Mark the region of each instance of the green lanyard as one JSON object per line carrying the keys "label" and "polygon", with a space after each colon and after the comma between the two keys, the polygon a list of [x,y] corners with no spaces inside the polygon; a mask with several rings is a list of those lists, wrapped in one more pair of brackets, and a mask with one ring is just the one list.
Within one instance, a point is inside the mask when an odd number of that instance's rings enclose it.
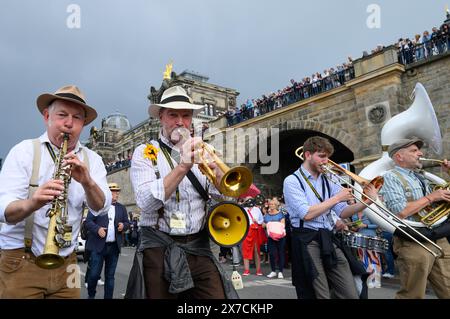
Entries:
{"label": "green lanyard", "polygon": [[[315,195],[319,200],[321,202],[323,202],[323,199],[311,183],[304,173],[300,167],[299,170],[302,176],[305,180],[310,188],[311,188]],[[330,214],[332,210],[328,210],[325,215],[332,228],[334,228],[334,222]],[[322,175],[322,185],[323,197],[325,197],[325,175]],[[329,189],[327,187],[328,191],[330,197],[331,195],[331,193]]]}
{"label": "green lanyard", "polygon": [[[163,147],[161,147],[161,149],[167,160],[172,170],[174,169],[174,166],[171,158],[170,155],[167,150]],[[176,199],[178,205],[180,201],[180,197],[179,188],[177,185],[176,192]]]}
{"label": "green lanyard", "polygon": [[[304,173],[301,168],[299,170],[302,176],[307,183],[310,188],[311,188],[315,195],[319,200],[321,202],[323,202],[323,200],[319,193],[317,191],[311,183]],[[325,191],[324,188],[324,184],[323,187],[323,191]],[[323,178],[322,181],[323,183]],[[325,193],[324,194],[325,196]]]}

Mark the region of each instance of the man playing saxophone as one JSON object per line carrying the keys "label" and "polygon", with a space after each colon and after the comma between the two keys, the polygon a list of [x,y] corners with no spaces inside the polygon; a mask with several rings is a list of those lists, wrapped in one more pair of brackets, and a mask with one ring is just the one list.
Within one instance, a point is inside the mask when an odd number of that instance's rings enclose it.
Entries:
{"label": "man playing saxophone", "polygon": [[[432,191],[427,179],[417,170],[423,168],[420,159],[423,154],[420,150],[424,143],[419,139],[413,138],[411,139],[401,139],[389,146],[388,153],[395,163],[396,167],[384,174],[384,184],[380,192],[388,209],[402,219],[411,220],[426,207],[436,202],[443,201],[450,202],[450,191],[443,189]],[[424,298],[428,280],[431,284],[438,298],[450,298],[450,246],[447,238],[436,239],[436,244],[442,248],[442,256],[438,258],[423,248],[416,242],[394,235],[393,248],[397,256],[397,264],[399,269],[401,286],[395,298]],[[442,167],[450,168],[449,162],[445,160]],[[423,244],[432,249],[432,244],[424,242]]]}
{"label": "man playing saxophone", "polygon": [[[47,131],[37,139],[23,141],[12,148],[7,157],[0,175],[0,222],[6,223],[0,231],[0,298],[80,298],[80,283],[76,265],[76,257],[74,250],[77,241],[84,202],[94,214],[102,214],[108,211],[111,201],[111,196],[106,179],[106,171],[100,156],[80,144],[79,137],[84,126],[92,122],[97,116],[96,110],[86,104],[84,96],[76,86],[64,86],[52,94],[47,93],[39,96],[37,100],[38,110],[42,113]],[[42,256],[56,259],[62,261],[57,263],[38,262]],[[47,235],[52,233],[61,235],[59,237]],[[48,253],[48,247],[57,249]],[[57,227],[49,226],[49,222]]]}

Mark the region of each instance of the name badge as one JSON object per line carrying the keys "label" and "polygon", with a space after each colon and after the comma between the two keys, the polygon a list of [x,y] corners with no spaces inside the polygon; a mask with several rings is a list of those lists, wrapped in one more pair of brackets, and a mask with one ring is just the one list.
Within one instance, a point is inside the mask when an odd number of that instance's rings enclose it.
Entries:
{"label": "name badge", "polygon": [[170,230],[170,234],[172,235],[185,234],[186,232],[186,218],[185,214],[180,211],[175,211],[171,213],[171,215],[169,225],[171,229]]}

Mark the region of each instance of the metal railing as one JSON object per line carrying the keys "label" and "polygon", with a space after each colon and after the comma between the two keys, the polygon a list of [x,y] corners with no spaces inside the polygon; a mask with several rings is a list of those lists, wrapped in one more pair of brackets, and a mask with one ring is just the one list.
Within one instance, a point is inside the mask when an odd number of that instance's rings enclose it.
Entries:
{"label": "metal railing", "polygon": [[443,36],[437,37],[423,43],[414,45],[410,48],[400,48],[398,51],[398,59],[401,64],[407,65],[421,61],[427,60],[435,56],[442,55],[450,51],[450,38],[447,34]]}
{"label": "metal railing", "polygon": [[291,86],[290,90],[284,94],[268,97],[252,108],[247,108],[241,109],[239,113],[225,115],[227,121],[227,125],[231,126],[267,113],[275,110],[312,97],[341,86],[348,81],[355,78],[355,74],[354,67],[352,66],[347,68],[337,71],[332,74],[314,82],[306,83],[297,83],[297,85]]}

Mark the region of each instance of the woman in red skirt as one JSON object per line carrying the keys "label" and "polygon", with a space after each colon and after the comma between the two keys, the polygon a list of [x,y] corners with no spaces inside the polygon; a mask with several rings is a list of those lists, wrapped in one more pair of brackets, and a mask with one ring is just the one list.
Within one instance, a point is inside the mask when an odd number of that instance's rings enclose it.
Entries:
{"label": "woman in red skirt", "polygon": [[260,245],[261,245],[259,232],[264,230],[262,229],[263,217],[261,210],[256,206],[255,206],[253,198],[247,196],[244,206],[246,211],[248,215],[250,224],[248,233],[242,244],[242,253],[244,261],[244,271],[243,275],[247,277],[250,273],[249,268],[249,261],[253,260],[253,256],[255,256],[256,273],[257,276],[262,276],[260,264]]}

